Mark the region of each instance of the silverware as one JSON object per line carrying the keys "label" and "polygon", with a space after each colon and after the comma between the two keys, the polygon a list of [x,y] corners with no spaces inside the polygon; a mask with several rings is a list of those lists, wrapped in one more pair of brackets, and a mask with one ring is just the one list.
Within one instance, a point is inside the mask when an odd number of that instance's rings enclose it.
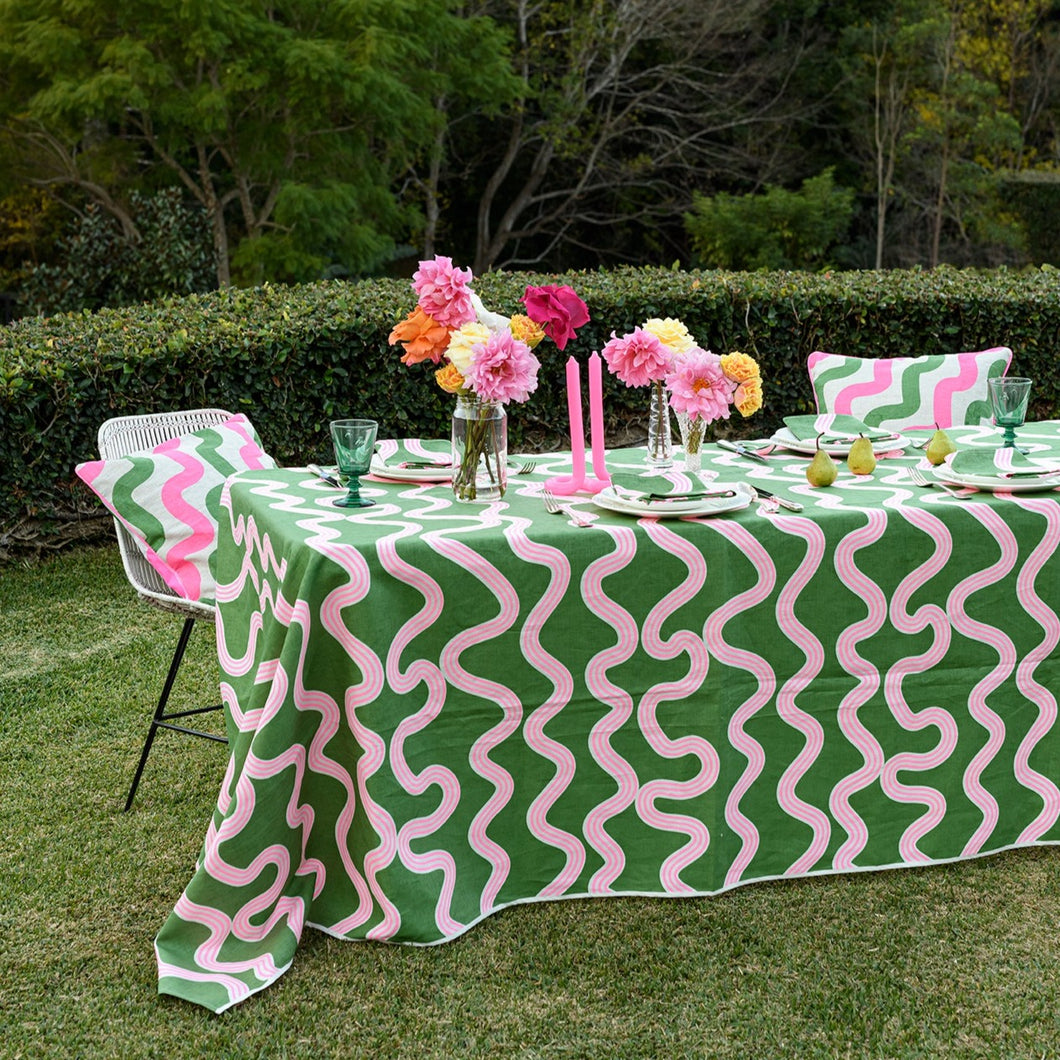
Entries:
{"label": "silverware", "polygon": [[648,502],[675,501],[687,501],[710,498],[727,498],[736,496],[736,490],[715,491],[711,490],[680,493],[649,493],[646,498]]}
{"label": "silverware", "polygon": [[740,455],[764,464],[768,464],[767,459],[744,444],[740,442],[735,442],[725,439],[718,439],[716,444],[720,447],[736,453]]}
{"label": "silverware", "polygon": [[959,499],[963,499],[970,495],[936,479],[927,479],[921,471],[915,467],[910,467],[909,472],[910,478],[913,483],[920,487],[936,487],[953,496]]}
{"label": "silverware", "polygon": [[542,494],[546,510],[551,514],[559,514],[566,515],[577,527],[591,527],[591,522],[568,505],[560,502],[547,488]]}
{"label": "silverware", "polygon": [[513,473],[516,475],[523,475],[532,473],[536,468],[536,461],[526,461],[515,468]]}
{"label": "silverware", "polygon": [[802,511],[803,507],[801,504],[775,494],[752,483],[750,484],[760,498],[771,501],[791,511]]}
{"label": "silverware", "polygon": [[325,471],[317,465],[313,464],[307,464],[307,471],[331,485],[340,488],[345,488],[334,473]]}
{"label": "silverware", "polygon": [[435,468],[442,469],[447,469],[452,467],[451,461],[441,461],[424,460],[420,461],[406,461],[398,463],[396,467],[402,469],[431,469]]}

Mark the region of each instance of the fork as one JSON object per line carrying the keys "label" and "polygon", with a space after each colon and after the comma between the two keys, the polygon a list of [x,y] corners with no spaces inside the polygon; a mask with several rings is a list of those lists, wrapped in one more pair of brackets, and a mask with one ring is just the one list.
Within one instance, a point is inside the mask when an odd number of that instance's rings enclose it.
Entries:
{"label": "fork", "polygon": [[909,470],[910,478],[915,485],[922,487],[930,487],[935,486],[942,490],[959,499],[964,499],[968,494],[938,480],[928,480],[919,469],[912,466]]}
{"label": "fork", "polygon": [[514,469],[513,473],[516,475],[523,475],[532,473],[536,468],[536,461],[531,460],[524,462]]}
{"label": "fork", "polygon": [[546,510],[551,514],[557,514],[566,515],[577,527],[591,527],[592,523],[582,515],[575,511],[568,505],[561,503],[547,488],[542,494]]}

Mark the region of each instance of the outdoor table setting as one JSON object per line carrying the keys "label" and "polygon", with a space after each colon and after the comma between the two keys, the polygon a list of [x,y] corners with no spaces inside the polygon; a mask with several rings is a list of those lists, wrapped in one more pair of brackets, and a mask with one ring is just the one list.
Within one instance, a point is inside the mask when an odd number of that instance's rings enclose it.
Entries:
{"label": "outdoor table setting", "polygon": [[[611,450],[602,445],[595,362],[589,364],[590,451],[582,441],[581,398],[570,397],[571,449],[519,456],[483,437],[470,443],[490,469],[484,496],[468,502],[462,438],[379,438],[362,424],[336,440],[337,467],[247,469],[226,480],[216,559],[217,640],[231,757],[195,872],[156,940],[160,990],[219,1012],[267,986],[289,969],[306,926],[345,939],[427,945],[454,939],[491,914],[518,903],[625,895],[703,897],[757,881],[945,862],[1060,840],[1060,743],[1054,690],[1060,685],[1060,421],[1021,424],[1012,447],[993,423],[946,430],[955,450],[935,464],[931,429],[874,432],[871,473],[853,473],[844,460],[865,427],[853,434],[834,418],[786,418],[784,433],[742,442],[700,436],[675,449],[651,430],[646,446]],[[839,466],[830,486],[813,486],[806,473],[824,436]]]}

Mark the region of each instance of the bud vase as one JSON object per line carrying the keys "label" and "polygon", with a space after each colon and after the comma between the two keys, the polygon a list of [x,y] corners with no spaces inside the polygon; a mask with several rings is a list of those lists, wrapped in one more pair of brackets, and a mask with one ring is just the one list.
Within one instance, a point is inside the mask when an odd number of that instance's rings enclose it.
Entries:
{"label": "bud vase", "polygon": [[650,412],[648,426],[648,437],[646,462],[653,468],[660,470],[671,468],[674,462],[669,408],[666,389],[662,380],[651,384]]}
{"label": "bud vase", "polygon": [[701,468],[701,449],[706,431],[707,421],[697,416],[693,418],[683,411],[676,414],[681,435],[684,452],[684,467],[686,471],[698,472]]}
{"label": "bud vase", "polygon": [[504,496],[507,478],[507,419],[505,407],[501,402],[481,400],[472,394],[458,394],[452,418],[451,446],[452,450],[452,487],[455,498],[460,501],[492,502]]}

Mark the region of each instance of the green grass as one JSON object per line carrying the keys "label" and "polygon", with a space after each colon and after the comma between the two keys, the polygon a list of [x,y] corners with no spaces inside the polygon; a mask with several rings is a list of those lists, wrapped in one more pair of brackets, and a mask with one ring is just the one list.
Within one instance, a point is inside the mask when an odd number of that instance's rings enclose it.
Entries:
{"label": "green grass", "polygon": [[[340,942],[309,930],[288,975],[221,1017],[157,993],[152,940],[190,877],[224,769],[224,746],[163,732],[155,745],[132,813],[120,811],[180,620],[140,604],[125,581],[115,547],[82,549],[38,565],[0,571],[0,1057],[280,1057],[755,1058],[778,1057],[1060,1057],[1060,852],[1046,847],[943,867],[754,885],[710,899],[573,901],[515,907],[488,919],[456,942],[428,949]],[[217,696],[211,632],[204,626],[193,639],[178,695],[190,706]]]}

